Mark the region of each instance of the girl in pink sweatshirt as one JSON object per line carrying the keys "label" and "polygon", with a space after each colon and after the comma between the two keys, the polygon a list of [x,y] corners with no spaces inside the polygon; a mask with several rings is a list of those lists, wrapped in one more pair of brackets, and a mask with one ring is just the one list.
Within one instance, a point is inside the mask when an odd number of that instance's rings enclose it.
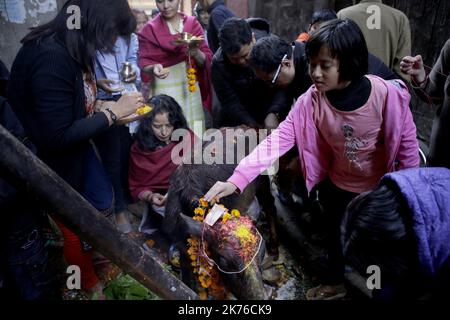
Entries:
{"label": "girl in pink sweatshirt", "polygon": [[312,300],[335,299],[342,297],[347,293],[343,284],[344,276],[344,263],[340,241],[340,222],[348,204],[354,197],[375,187],[385,173],[397,170],[419,166],[418,145],[416,138],[416,129],[409,107],[410,96],[406,87],[399,81],[385,81],[376,76],[366,75],[368,67],[368,53],[365,40],[358,26],[350,20],[340,20],[336,19],[326,23],[312,35],[306,46],[306,54],[309,60],[309,72],[314,84],[307,92],[300,97],[284,122],[247,157],[243,159],[227,182],[217,182],[204,197],[207,201],[229,195],[237,190],[241,191],[254,179],[294,146],[298,147],[300,163],[308,192],[315,186],[319,186],[320,197],[328,222],[324,227],[328,238],[326,242],[328,251],[326,267],[319,272],[322,284],[308,291],[307,298]]}

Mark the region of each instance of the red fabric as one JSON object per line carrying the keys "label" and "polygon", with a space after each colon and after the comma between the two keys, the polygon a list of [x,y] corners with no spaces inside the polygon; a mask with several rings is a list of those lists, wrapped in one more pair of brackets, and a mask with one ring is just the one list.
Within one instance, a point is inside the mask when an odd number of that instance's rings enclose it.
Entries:
{"label": "red fabric", "polygon": [[[168,26],[160,14],[156,18],[148,22],[138,34],[139,42],[139,67],[143,68],[150,65],[160,64],[164,67],[169,67],[188,60],[187,53],[187,47],[172,45],[172,41],[179,39],[179,35],[171,35]],[[202,41],[198,48],[205,54],[206,60],[203,68],[197,68],[199,85],[200,86],[203,105],[207,110],[211,112],[212,106],[211,66],[213,54],[207,45],[206,41]],[[190,16],[180,13],[184,23],[183,32],[188,32],[196,36],[200,36],[205,37],[204,32],[200,24],[195,17]],[[149,82],[151,79],[148,74],[142,73],[141,75],[143,82]]]}
{"label": "red fabric", "polygon": [[153,151],[145,151],[141,150],[137,142],[134,143],[131,149],[130,163],[129,168],[129,186],[132,197],[137,200],[140,193],[146,191],[150,191],[155,192],[169,189],[169,178],[179,165],[174,163],[171,157],[173,149],[180,143],[184,144],[187,148],[192,149],[188,144],[189,143],[195,142],[195,135],[191,132],[191,139],[185,139],[181,142],[172,142],[166,146]]}
{"label": "red fabric", "polygon": [[69,265],[75,265],[79,266],[81,275],[81,285],[83,289],[89,289],[95,286],[99,281],[98,277],[95,273],[92,261],[92,250],[86,252],[82,250],[80,238],[74,233],[70,230],[62,223],[55,218],[55,221],[62,233],[64,238],[64,244],[63,253],[66,260]]}

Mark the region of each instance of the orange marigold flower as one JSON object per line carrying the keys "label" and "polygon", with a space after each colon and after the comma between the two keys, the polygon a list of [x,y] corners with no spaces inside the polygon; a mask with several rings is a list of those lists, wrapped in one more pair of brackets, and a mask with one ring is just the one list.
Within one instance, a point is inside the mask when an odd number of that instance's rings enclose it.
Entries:
{"label": "orange marigold flower", "polygon": [[192,68],[189,68],[188,71],[189,74],[196,74],[197,70],[196,72],[196,69]]}
{"label": "orange marigold flower", "polygon": [[194,210],[194,214],[201,216],[204,216],[205,212],[204,209],[203,209],[199,207],[198,207]]}
{"label": "orange marigold flower", "polygon": [[199,204],[200,206],[205,208],[209,207],[209,203],[203,198],[200,198],[199,200]]}
{"label": "orange marigold flower", "polygon": [[225,223],[231,218],[231,215],[227,212],[225,213],[224,214],[222,218],[222,222]]}
{"label": "orange marigold flower", "polygon": [[189,89],[190,93],[191,91],[192,93],[197,91],[197,90],[196,86],[190,86]]}
{"label": "orange marigold flower", "polygon": [[235,216],[236,218],[240,218],[241,215],[239,211],[240,210],[234,209],[231,211],[231,215]]}
{"label": "orange marigold flower", "polygon": [[208,294],[204,291],[203,291],[199,293],[199,296],[201,300],[207,300],[208,298]]}

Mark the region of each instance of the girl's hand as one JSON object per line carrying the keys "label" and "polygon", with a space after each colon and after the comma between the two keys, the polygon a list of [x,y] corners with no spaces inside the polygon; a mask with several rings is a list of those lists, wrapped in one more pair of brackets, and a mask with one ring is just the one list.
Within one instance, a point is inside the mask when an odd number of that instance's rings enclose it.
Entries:
{"label": "girl's hand", "polygon": [[237,190],[237,188],[233,183],[229,182],[221,182],[219,181],[215,183],[215,184],[206,194],[204,198],[206,201],[211,202],[213,199],[220,200],[220,198],[225,197],[230,195]]}
{"label": "girl's hand", "polygon": [[418,55],[414,57],[409,56],[405,56],[400,63],[400,70],[404,73],[411,76],[416,83],[422,83],[425,81],[426,77],[426,73],[421,55]]}
{"label": "girl's hand", "polygon": [[153,68],[153,75],[158,78],[160,79],[164,79],[168,77],[169,73],[169,70],[164,68],[163,67],[161,64],[155,64]]}
{"label": "girl's hand", "polygon": [[153,193],[150,198],[150,203],[152,203],[158,206],[164,206],[166,202],[166,196],[164,196],[158,193]]}

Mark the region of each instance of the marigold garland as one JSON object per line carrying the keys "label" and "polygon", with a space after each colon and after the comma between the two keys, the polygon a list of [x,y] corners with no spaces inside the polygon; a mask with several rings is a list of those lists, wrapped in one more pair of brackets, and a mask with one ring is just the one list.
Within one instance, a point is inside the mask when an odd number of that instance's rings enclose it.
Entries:
{"label": "marigold garland", "polygon": [[196,70],[192,65],[190,61],[190,66],[187,71],[188,84],[188,88],[191,93],[193,93],[197,91],[197,86],[196,88],[197,79],[196,75],[197,71]]}
{"label": "marigold garland", "polygon": [[[211,263],[209,259],[211,253],[206,242],[204,245],[204,252],[208,255],[204,257],[199,239],[192,237],[188,239],[188,253],[190,257],[193,271],[197,276],[199,293],[200,299],[206,300],[210,296],[219,300],[227,299],[229,295],[222,281],[218,268]],[[258,241],[252,220],[248,216],[242,217],[239,210],[234,209],[230,211],[222,205],[218,204],[225,209],[225,213],[223,214],[221,223],[217,226],[220,238],[223,239],[228,239],[228,237],[233,236],[238,240],[239,244],[235,244],[233,248],[246,263],[252,260],[258,250],[257,245]],[[199,205],[194,211],[194,220],[203,222],[210,209],[209,203],[202,198],[199,201]]]}
{"label": "marigold garland", "polygon": [[[191,265],[193,268],[193,272],[197,277],[198,286],[197,287],[200,299],[205,301],[210,296],[218,300],[224,300],[228,298],[229,294],[223,283],[219,272],[215,266],[211,264],[201,251],[199,238],[192,237],[187,240],[188,244],[188,254],[191,260]],[[204,219],[209,208],[209,203],[202,198],[199,202],[199,206],[194,211],[194,220],[202,222]],[[211,254],[208,247],[207,243],[204,243],[204,249],[208,256]]]}

